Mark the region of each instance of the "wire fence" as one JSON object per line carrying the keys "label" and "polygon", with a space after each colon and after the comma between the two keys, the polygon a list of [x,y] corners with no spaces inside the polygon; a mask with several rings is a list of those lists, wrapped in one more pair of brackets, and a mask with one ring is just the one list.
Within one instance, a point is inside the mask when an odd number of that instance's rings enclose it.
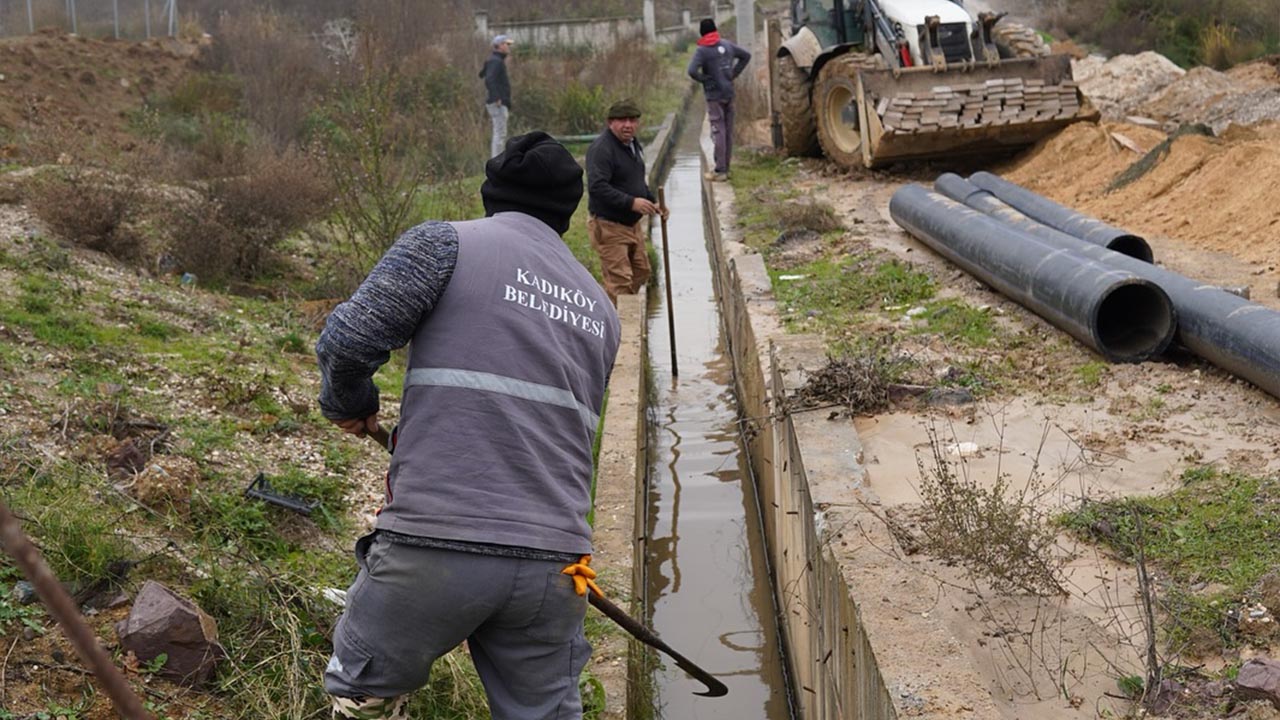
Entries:
{"label": "wire fence", "polygon": [[158,36],[175,36],[178,31],[179,12],[176,0],[0,0],[0,37],[30,34],[48,28],[89,37],[113,37],[119,39],[146,39]]}

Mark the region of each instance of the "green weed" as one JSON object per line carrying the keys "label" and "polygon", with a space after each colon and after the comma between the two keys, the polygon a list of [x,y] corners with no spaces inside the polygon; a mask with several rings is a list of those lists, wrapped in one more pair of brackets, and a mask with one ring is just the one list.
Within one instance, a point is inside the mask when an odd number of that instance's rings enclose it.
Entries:
{"label": "green weed", "polygon": [[157,319],[148,318],[140,320],[137,326],[137,331],[142,337],[165,341],[169,340],[179,335],[181,331],[176,327],[170,324]]}
{"label": "green weed", "polygon": [[1087,388],[1095,388],[1100,386],[1103,377],[1109,370],[1108,365],[1102,362],[1092,361],[1083,365],[1075,370],[1081,385]]}
{"label": "green weed", "polygon": [[987,312],[957,300],[948,299],[929,304],[922,317],[925,321],[925,331],[942,336],[950,340],[957,341],[971,347],[983,347],[989,344],[995,334],[995,328],[991,318]]}
{"label": "green weed", "polygon": [[[917,303],[933,296],[936,287],[929,276],[895,260],[879,260],[872,256],[859,256],[837,259],[823,259],[782,272],[770,270],[774,291],[783,309],[788,327],[836,331],[851,325],[859,314],[869,310]],[[788,280],[780,279],[783,274],[800,277]]]}
{"label": "green weed", "polygon": [[44,629],[37,619],[44,615],[39,605],[29,605],[25,606],[17,603],[14,598],[13,585],[23,578],[16,568],[9,566],[0,566],[0,632],[8,632],[12,625],[20,625],[30,628],[36,632],[43,633]]}
{"label": "green weed", "polygon": [[[1171,616],[1177,619],[1175,636],[1182,637],[1197,627],[1222,634],[1223,603],[1237,601],[1280,563],[1280,516],[1277,512],[1278,497],[1275,479],[1260,478],[1197,466],[1184,471],[1180,488],[1159,497],[1088,502],[1058,518],[1058,522],[1070,532],[1109,547],[1122,559],[1134,560],[1138,542],[1142,543],[1148,563],[1158,568],[1171,584],[1165,592]],[[1212,597],[1196,596],[1185,589],[1201,583],[1221,585],[1226,590]],[[1143,534],[1138,534],[1139,516]]]}
{"label": "green weed", "polygon": [[284,352],[302,355],[311,355],[312,349],[304,338],[297,331],[290,331],[277,339],[276,343],[280,350]]}

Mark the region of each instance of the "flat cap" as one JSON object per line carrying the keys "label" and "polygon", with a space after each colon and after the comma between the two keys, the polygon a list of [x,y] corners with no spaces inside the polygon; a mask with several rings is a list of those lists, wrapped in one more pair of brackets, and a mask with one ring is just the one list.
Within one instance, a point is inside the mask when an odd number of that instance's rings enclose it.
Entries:
{"label": "flat cap", "polygon": [[611,105],[608,110],[607,119],[636,118],[640,117],[642,114],[637,104],[632,99],[625,99],[616,102]]}

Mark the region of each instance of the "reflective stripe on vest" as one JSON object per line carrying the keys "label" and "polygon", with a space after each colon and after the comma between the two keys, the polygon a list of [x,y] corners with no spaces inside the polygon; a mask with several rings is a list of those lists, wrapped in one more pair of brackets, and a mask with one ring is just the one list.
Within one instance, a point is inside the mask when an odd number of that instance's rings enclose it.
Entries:
{"label": "reflective stripe on vest", "polygon": [[577,400],[569,390],[485,372],[446,368],[416,368],[409,371],[406,378],[405,386],[437,386],[461,388],[493,392],[532,401],[544,403],[577,411],[590,432],[594,434],[599,424],[599,416]]}

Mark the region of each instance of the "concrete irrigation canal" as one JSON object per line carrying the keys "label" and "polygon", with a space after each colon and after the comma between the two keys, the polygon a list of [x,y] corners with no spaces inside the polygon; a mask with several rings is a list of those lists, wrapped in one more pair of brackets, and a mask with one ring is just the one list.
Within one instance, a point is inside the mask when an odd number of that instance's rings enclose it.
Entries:
{"label": "concrete irrigation canal", "polygon": [[[733,378],[733,364],[722,328],[704,230],[701,167],[697,144],[699,125],[684,132],[664,188],[671,213],[668,229],[678,377],[672,375],[667,306],[663,292],[652,292],[649,304],[649,456],[647,517],[646,602],[653,628],[729,686],[729,695],[717,699],[695,696],[699,684],[668,662],[654,678],[654,716],[671,719],[753,718],[787,720],[791,715],[775,618],[776,614],[750,466],[742,450]],[[663,241],[655,231],[655,247]]]}

